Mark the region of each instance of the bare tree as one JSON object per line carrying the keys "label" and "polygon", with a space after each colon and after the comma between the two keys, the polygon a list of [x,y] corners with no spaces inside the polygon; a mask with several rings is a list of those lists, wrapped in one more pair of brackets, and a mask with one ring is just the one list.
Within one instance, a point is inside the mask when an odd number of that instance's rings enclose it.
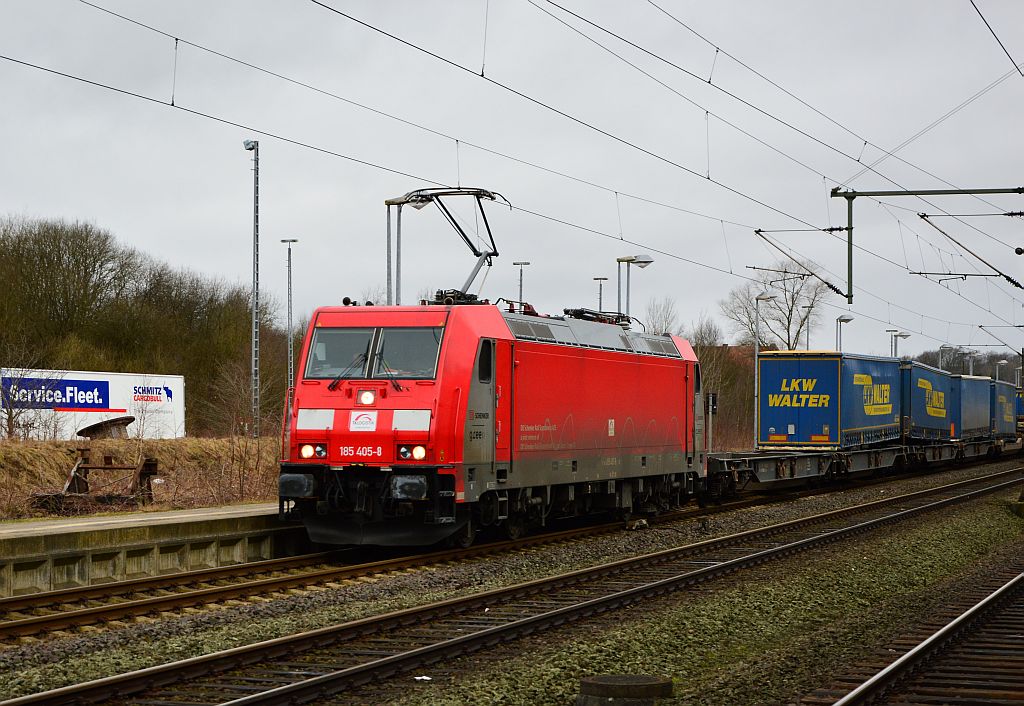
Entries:
{"label": "bare tree", "polygon": [[648,332],[659,334],[665,334],[682,335],[683,328],[680,324],[675,302],[671,297],[665,296],[659,300],[653,297],[648,301],[645,311],[645,322]]}
{"label": "bare tree", "polygon": [[379,285],[372,287],[364,287],[360,294],[359,304],[368,304],[381,305],[386,304],[387,298],[386,289]]}
{"label": "bare tree", "polygon": [[715,391],[719,390],[727,354],[721,347],[723,342],[723,337],[721,328],[705,311],[699,317],[684,333],[693,347],[701,367],[702,387],[706,390]]}
{"label": "bare tree", "polygon": [[787,350],[798,349],[798,343],[808,330],[812,330],[817,321],[817,306],[828,291],[823,282],[805,273],[798,273],[792,263],[781,262],[774,265],[775,271],[761,271],[757,280],[733,289],[725,299],[719,302],[721,313],[730,320],[733,328],[741,337],[741,342],[753,343],[755,335],[755,298],[765,290],[776,298],[760,302],[760,346],[774,346]]}

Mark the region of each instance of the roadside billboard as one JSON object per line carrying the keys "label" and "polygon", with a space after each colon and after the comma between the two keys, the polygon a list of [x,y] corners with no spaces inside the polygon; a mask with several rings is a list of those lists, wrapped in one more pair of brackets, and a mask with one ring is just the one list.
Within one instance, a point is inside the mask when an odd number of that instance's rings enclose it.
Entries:
{"label": "roadside billboard", "polygon": [[129,435],[136,438],[171,438],[185,436],[184,378],[180,376],[138,373],[38,370],[0,368],[0,426],[4,433],[13,429],[17,436],[36,438],[74,439],[78,429],[115,417],[132,416],[136,419],[128,428]]}

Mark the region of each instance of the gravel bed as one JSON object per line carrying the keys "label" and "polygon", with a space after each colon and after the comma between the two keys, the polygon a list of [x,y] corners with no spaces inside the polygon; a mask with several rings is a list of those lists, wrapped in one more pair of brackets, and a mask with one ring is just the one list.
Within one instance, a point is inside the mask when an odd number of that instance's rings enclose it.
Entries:
{"label": "gravel bed", "polygon": [[890,485],[858,488],[632,532],[623,532],[560,545],[524,550],[518,553],[346,582],[337,588],[289,592],[287,596],[135,621],[121,627],[86,630],[62,638],[31,641],[0,651],[0,698],[9,698],[295,633],[372,615],[499,587],[775,523],[989,473],[1019,463],[1015,460],[982,467],[955,469],[902,480]]}
{"label": "gravel bed", "polygon": [[997,569],[1024,570],[1024,520],[1010,513],[1006,501],[1017,493],[960,507],[951,513],[927,516],[890,530],[887,537],[872,536],[827,547],[723,581],[587,621],[584,625],[559,629],[427,668],[378,686],[355,691],[320,704],[389,703],[407,706],[457,704],[573,704],[580,678],[596,674],[646,674],[672,676],[676,695],[660,704],[752,705],[796,703],[799,696],[826,685],[856,662],[892,640]]}

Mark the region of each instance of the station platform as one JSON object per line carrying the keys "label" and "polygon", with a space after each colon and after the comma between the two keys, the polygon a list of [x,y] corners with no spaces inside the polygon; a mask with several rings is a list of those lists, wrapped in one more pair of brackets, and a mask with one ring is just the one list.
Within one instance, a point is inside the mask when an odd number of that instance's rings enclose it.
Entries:
{"label": "station platform", "polygon": [[170,511],[140,512],[20,521],[0,522],[0,597],[73,587],[268,559],[309,551],[307,536],[300,524],[279,522],[276,502]]}

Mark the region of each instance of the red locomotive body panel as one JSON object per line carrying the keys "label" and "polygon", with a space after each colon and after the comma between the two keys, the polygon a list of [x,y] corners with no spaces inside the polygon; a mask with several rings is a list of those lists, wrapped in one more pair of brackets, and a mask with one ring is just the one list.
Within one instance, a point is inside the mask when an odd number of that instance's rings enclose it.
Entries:
{"label": "red locomotive body panel", "polygon": [[524,341],[516,345],[515,393],[517,430],[515,448],[516,457],[525,460],[552,452],[596,458],[616,458],[620,450],[627,449],[633,454],[648,455],[685,451],[693,435],[693,412],[682,400],[692,399],[691,361],[639,356],[626,353],[555,346]]}
{"label": "red locomotive body panel", "polygon": [[429,544],[452,535],[468,540],[478,526],[503,525],[515,534],[517,524],[542,523],[550,514],[580,514],[596,510],[621,511],[668,503],[692,488],[703,464],[701,406],[694,401],[700,382],[696,359],[686,341],[625,332],[614,324],[506,313],[488,305],[404,307],[333,307],[316,310],[300,356],[298,380],[288,415],[280,485],[282,514],[300,515],[314,541],[330,543]]}

